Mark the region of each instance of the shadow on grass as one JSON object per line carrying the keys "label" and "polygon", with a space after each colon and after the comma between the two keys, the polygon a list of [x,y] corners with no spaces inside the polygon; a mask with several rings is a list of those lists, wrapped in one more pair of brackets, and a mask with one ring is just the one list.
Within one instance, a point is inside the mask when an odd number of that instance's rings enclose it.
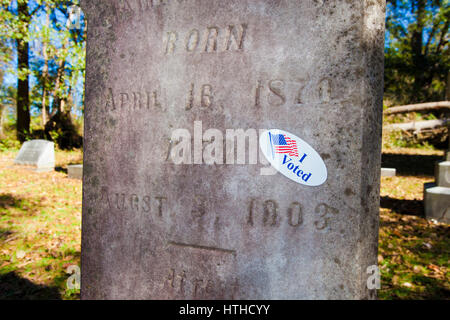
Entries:
{"label": "shadow on grass", "polygon": [[6,209],[11,208],[21,208],[24,204],[25,200],[19,197],[17,197],[11,194],[0,194],[0,208]]}
{"label": "shadow on grass", "polygon": [[422,217],[424,217],[424,212],[423,201],[419,200],[402,200],[393,198],[386,196],[380,198],[380,208],[390,209],[394,212],[399,214],[406,215],[412,215]]}
{"label": "shadow on grass", "polygon": [[[417,274],[412,276],[411,281],[416,284],[419,284],[424,287],[424,290],[419,291],[415,290],[399,285],[390,285],[382,287],[379,293],[379,297],[383,299],[404,300],[420,299],[427,300],[446,300],[450,299],[450,290],[443,286],[442,280],[438,280],[434,278],[428,277],[424,275]],[[382,283],[386,283],[387,279],[382,279]]]}
{"label": "shadow on grass", "polygon": [[9,236],[13,234],[13,232],[9,230],[5,229],[0,229],[0,240],[4,240],[9,237]]}
{"label": "shadow on grass", "polygon": [[7,210],[0,210],[0,216],[7,215],[8,211],[7,209],[17,209],[27,213],[27,215],[31,215],[35,208],[36,209],[42,207],[39,201],[35,199],[25,198],[19,197],[8,193],[6,194],[0,194],[0,209],[5,209]]}
{"label": "shadow on grass", "polygon": [[14,272],[11,272],[6,274],[0,275],[0,300],[60,300],[61,298],[60,294],[57,287],[52,287],[41,285],[36,284],[26,279],[19,276]]}
{"label": "shadow on grass", "polygon": [[57,166],[56,168],[55,166],[55,171],[60,172],[67,174],[68,174],[68,169],[66,168],[60,167],[62,166]]}
{"label": "shadow on grass", "polygon": [[409,176],[433,176],[435,163],[443,160],[443,156],[429,155],[420,155],[398,154],[383,153],[381,166],[387,168],[395,168],[398,175]]}
{"label": "shadow on grass", "polygon": [[[450,299],[450,292],[445,267],[447,263],[450,251],[450,226],[428,222],[423,217],[423,202],[419,200],[403,200],[387,197],[381,197],[380,207],[391,210],[380,221],[380,227],[383,231],[380,245],[384,260],[382,264],[386,267],[383,272],[382,287],[379,293],[380,299]],[[394,275],[400,279],[394,283]],[[407,287],[406,282],[411,283],[412,286]],[[418,216],[422,218],[416,218],[411,216]]]}
{"label": "shadow on grass", "polygon": [[419,283],[426,286],[427,290],[419,294],[421,298],[429,300],[446,300],[450,299],[450,290],[442,286],[442,280],[437,280],[437,279],[418,274],[413,276],[412,279],[414,283]]}

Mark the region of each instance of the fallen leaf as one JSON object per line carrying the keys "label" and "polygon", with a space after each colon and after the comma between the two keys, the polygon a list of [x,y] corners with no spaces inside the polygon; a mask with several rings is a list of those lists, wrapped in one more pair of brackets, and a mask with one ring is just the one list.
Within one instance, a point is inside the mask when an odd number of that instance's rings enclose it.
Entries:
{"label": "fallen leaf", "polygon": [[441,269],[437,266],[432,264],[429,264],[427,267],[427,268],[432,270],[435,271],[439,272],[440,270]]}
{"label": "fallen leaf", "polygon": [[402,283],[402,286],[409,288],[413,287],[412,286],[412,284],[408,282],[404,282],[406,283]]}

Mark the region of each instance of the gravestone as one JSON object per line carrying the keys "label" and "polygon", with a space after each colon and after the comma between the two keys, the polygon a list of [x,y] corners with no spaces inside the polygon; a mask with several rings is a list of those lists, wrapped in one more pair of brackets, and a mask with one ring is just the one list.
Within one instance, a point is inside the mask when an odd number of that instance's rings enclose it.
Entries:
{"label": "gravestone", "polygon": [[19,152],[14,161],[14,164],[23,165],[27,165],[36,167],[35,171],[41,172],[54,170],[55,162],[54,143],[49,141],[43,140],[31,140],[23,143],[23,144]]}
{"label": "gravestone", "polygon": [[450,224],[450,188],[440,186],[435,183],[424,183],[424,207],[425,215],[427,219],[433,219],[443,223]]}
{"label": "gravestone", "polygon": [[[377,261],[383,79],[383,61],[385,1],[295,0],[274,1],[262,0],[137,0],[81,1],[88,21],[83,194],[81,293],[83,299],[362,299],[375,297],[373,268]],[[286,130],[306,142],[323,161],[328,175],[324,183],[314,186],[298,183],[277,172],[262,172],[267,164],[254,142],[256,132],[271,129]],[[235,144],[235,139],[222,139],[228,130],[236,130],[236,148],[222,150],[219,146]],[[244,145],[248,154],[238,159]],[[174,132],[186,134],[186,139],[179,138]],[[257,164],[252,149],[259,155]]]}
{"label": "gravestone", "polygon": [[435,164],[435,183],[424,183],[424,209],[426,218],[449,224],[450,222],[450,161],[443,161]]}
{"label": "gravestone", "polygon": [[83,165],[79,164],[75,165],[69,165],[67,166],[68,172],[68,177],[72,179],[82,179],[83,173]]}
{"label": "gravestone", "polygon": [[442,161],[444,162],[436,163],[435,168],[435,172],[436,182],[438,186],[440,186],[450,188],[450,161]]}
{"label": "gravestone", "polygon": [[387,177],[391,177],[396,176],[396,169],[394,168],[381,168],[381,176]]}

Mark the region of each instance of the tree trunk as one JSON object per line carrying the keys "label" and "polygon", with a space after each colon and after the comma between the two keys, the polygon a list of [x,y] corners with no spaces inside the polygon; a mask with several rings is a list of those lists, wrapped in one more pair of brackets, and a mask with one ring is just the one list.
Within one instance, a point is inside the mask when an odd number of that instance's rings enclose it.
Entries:
{"label": "tree trunk", "polygon": [[[58,112],[62,112],[63,106],[61,97],[58,96],[58,92],[60,88],[64,70],[65,66],[65,60],[60,60],[58,64],[57,74],[56,79],[53,95],[53,102],[51,116],[55,115]],[[64,50],[64,45],[63,48]]]}
{"label": "tree trunk", "polygon": [[[27,136],[30,132],[30,118],[29,95],[29,76],[27,75],[22,79],[18,78],[17,103],[17,137],[19,141],[24,142]],[[18,66],[19,70],[27,70],[29,62],[28,51],[28,43],[22,40],[17,40],[18,56]]]}
{"label": "tree trunk", "polygon": [[4,123],[4,114],[6,109],[5,105],[1,104],[0,105],[0,139],[3,139],[4,137],[3,127]]}
{"label": "tree trunk", "polygon": [[[30,113],[29,90],[29,78],[28,73],[23,77],[18,77],[17,104],[17,122],[16,126],[17,130],[17,137],[19,141],[24,142],[27,136],[30,132]],[[28,71],[29,63],[29,58],[28,54],[29,48],[28,42],[22,39],[16,39],[17,47],[18,69],[20,71]],[[18,9],[19,15],[22,16],[29,17],[27,2],[19,2]],[[28,29],[28,21],[23,21]]]}
{"label": "tree trunk", "polygon": [[412,5],[416,5],[417,9],[416,14],[417,24],[412,33],[411,43],[412,55],[412,61],[414,66],[414,70],[413,72],[414,76],[413,91],[417,94],[413,95],[414,97],[414,102],[424,101],[425,99],[420,94],[423,90],[425,84],[425,80],[426,60],[423,51],[423,34],[424,26],[426,15],[426,0],[418,0]]}
{"label": "tree trunk", "polygon": [[450,72],[448,72],[447,78],[446,93],[446,97],[449,102],[450,100]]}
{"label": "tree trunk", "polygon": [[[42,95],[42,122],[44,129],[46,124],[48,120],[48,110],[49,108],[46,103],[47,97],[47,90],[48,68],[48,63],[47,44],[47,40],[49,39],[44,38],[43,43],[43,53],[44,63],[42,75],[42,84],[43,88]],[[50,13],[47,7],[46,9],[46,22],[45,27],[48,28],[50,24]]]}

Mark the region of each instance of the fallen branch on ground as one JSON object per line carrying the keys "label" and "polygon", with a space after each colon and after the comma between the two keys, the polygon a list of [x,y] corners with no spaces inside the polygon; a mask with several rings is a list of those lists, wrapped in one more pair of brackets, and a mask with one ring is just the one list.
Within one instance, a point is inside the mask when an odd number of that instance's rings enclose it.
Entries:
{"label": "fallen branch on ground", "polygon": [[385,131],[386,130],[396,130],[413,131],[418,132],[427,129],[434,129],[445,126],[450,125],[450,119],[443,119],[441,120],[432,120],[422,121],[403,123],[392,124],[384,126]]}
{"label": "fallen branch on ground", "polygon": [[435,109],[449,108],[450,110],[450,101],[442,101],[438,102],[434,102],[418,104],[407,105],[401,106],[391,107],[384,111],[384,114],[391,114],[404,113],[418,111],[437,110]]}

